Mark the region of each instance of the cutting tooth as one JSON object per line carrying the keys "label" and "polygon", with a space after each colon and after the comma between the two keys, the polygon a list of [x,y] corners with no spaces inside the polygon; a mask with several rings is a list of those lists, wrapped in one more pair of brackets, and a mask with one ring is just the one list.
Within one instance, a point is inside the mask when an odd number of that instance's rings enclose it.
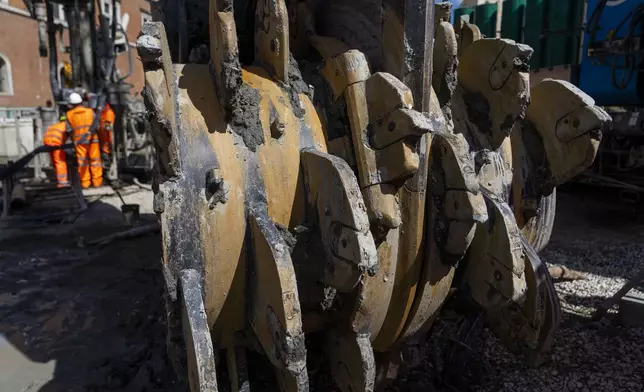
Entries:
{"label": "cutting tooth", "polygon": [[209,20],[210,51],[211,63],[214,68],[214,83],[221,110],[226,111],[231,105],[234,99],[235,91],[241,84],[241,66],[239,59],[237,33],[234,16],[232,0],[210,0],[209,13]]}
{"label": "cutting tooth", "polygon": [[179,272],[183,317],[184,339],[186,346],[188,365],[188,377],[191,390],[197,392],[218,392],[217,384],[214,353],[202,293],[203,287],[202,282],[204,277],[197,270],[187,269]]}
{"label": "cutting tooth", "polygon": [[277,228],[264,211],[258,208],[252,210],[249,219],[253,249],[253,258],[251,266],[249,289],[251,311],[250,324],[262,348],[280,376],[290,388],[283,390],[302,392],[308,390],[308,386],[299,381],[307,378],[305,338],[302,328],[301,311],[295,273],[288,249]]}
{"label": "cutting tooth", "polygon": [[373,349],[371,345],[369,334],[361,334],[353,332],[342,332],[335,329],[330,329],[326,334],[325,349],[329,364],[331,374],[336,385],[342,392],[374,392],[376,364],[375,363]]}
{"label": "cutting tooth", "polygon": [[452,103],[455,132],[466,134],[472,150],[478,151],[484,149],[497,150],[508,136],[518,121],[524,118],[530,97],[529,85],[528,62],[532,51],[528,46],[504,39],[483,39],[474,42],[459,59],[458,74],[458,85]]}
{"label": "cutting tooth", "polygon": [[284,0],[260,0],[256,2],[255,21],[255,54],[256,62],[280,82],[284,83],[288,83],[289,77],[289,58],[290,54],[289,43],[289,32],[288,11]]}
{"label": "cutting tooth", "polygon": [[432,84],[442,108],[449,103],[456,87],[457,81],[457,75],[456,73],[458,64],[457,43],[457,39],[452,25],[445,21],[440,21],[436,27],[434,48]]}
{"label": "cutting tooth", "polygon": [[479,28],[475,24],[467,23],[461,21],[457,21],[455,31],[458,37],[458,55],[459,57],[475,42],[482,39],[482,35]]}
{"label": "cutting tooth", "polygon": [[466,275],[473,298],[482,306],[487,309],[498,309],[506,305],[510,302],[521,303],[525,300],[526,290],[527,290],[524,271],[526,262],[523,250],[520,231],[516,225],[512,212],[505,202],[483,188],[483,192],[491,216],[487,223],[479,226],[469,250]]}
{"label": "cutting tooth", "polygon": [[348,292],[354,289],[361,279],[364,273],[375,274],[378,268],[378,263],[376,247],[371,233],[366,208],[355,175],[345,161],[329,154],[305,148],[301,153],[306,185],[309,208],[317,214],[322,242],[327,255],[322,282],[342,292]]}
{"label": "cutting tooth", "polygon": [[498,336],[505,345],[517,353],[524,355],[530,366],[537,367],[543,362],[545,353],[550,349],[554,340],[554,334],[559,327],[561,320],[561,311],[556,292],[546,265],[540,259],[525,237],[521,238],[524,256],[527,261],[525,271],[527,290],[525,298],[522,303],[511,302],[502,308],[486,309],[488,323],[493,332]]}
{"label": "cutting tooth", "polygon": [[604,110],[594,105],[594,100],[571,84],[562,80],[545,79],[533,87],[531,91],[532,99],[528,108],[524,133],[535,132],[542,143],[524,143],[525,149],[537,151],[528,151],[528,155],[534,157],[541,155],[545,159],[532,163],[536,166],[541,165],[548,170],[539,181],[538,187],[545,196],[550,193],[553,188],[568,181],[591,165],[598,150],[602,131],[611,124],[611,119]]}

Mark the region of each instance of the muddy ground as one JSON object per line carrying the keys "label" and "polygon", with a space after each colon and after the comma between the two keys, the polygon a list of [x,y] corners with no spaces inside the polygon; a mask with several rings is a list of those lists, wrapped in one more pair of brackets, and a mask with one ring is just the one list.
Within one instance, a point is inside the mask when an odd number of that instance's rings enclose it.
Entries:
{"label": "muddy ground", "polygon": [[[68,224],[35,222],[0,226],[0,392],[30,391],[181,391],[166,359],[164,309],[162,301],[163,280],[159,267],[161,252],[159,234],[153,234],[100,247],[87,245],[92,239],[124,229],[117,198],[111,196],[95,201],[87,212]],[[607,270],[596,266],[610,262],[613,253],[624,256],[625,250],[641,249],[644,236],[644,218],[639,209],[618,205],[611,200],[600,200],[585,193],[560,193],[554,237],[543,256],[546,261],[562,263],[569,259],[573,268],[583,267],[583,260],[596,254],[603,255],[604,259],[591,263],[592,273],[603,274],[607,271],[622,279],[632,273],[634,265],[643,262],[635,260]],[[569,344],[555,351],[555,355],[573,356],[572,364],[552,358],[541,370],[532,370],[526,374],[511,354],[501,350],[485,348],[482,352],[496,368],[484,367],[485,373],[476,382],[482,390],[515,390],[523,384],[525,390],[550,390],[558,384],[540,382],[563,372],[574,372],[579,367],[592,371],[590,361],[575,361],[575,356],[589,354]],[[593,324],[577,314],[575,306],[565,306],[564,326],[558,338],[567,340],[574,339],[578,330],[588,331],[594,350],[611,353],[606,360],[619,361],[618,344],[613,337],[619,331],[634,346],[644,346],[639,329],[630,331],[616,325],[613,314],[601,324]],[[437,384],[430,359],[425,358],[420,368],[404,377],[395,386],[399,391],[460,390]],[[641,385],[642,364],[633,363],[626,369],[616,363],[606,376],[621,380],[618,387],[610,390],[630,390],[629,385]],[[151,195],[148,191],[126,196],[126,201],[141,203],[143,224],[156,220],[151,211]],[[581,303],[591,306],[610,294],[606,288],[606,294],[582,296]],[[486,338],[483,346],[498,345],[492,338]],[[558,290],[564,295],[570,286],[559,286]],[[585,255],[577,261],[575,254],[580,252]],[[505,377],[508,373],[516,376],[510,381]]]}
{"label": "muddy ground", "polygon": [[[43,224],[36,221],[15,223],[0,228],[0,391],[140,391],[173,391],[178,389],[165,355],[165,325],[162,298],[163,282],[159,267],[161,254],[160,239],[158,234],[118,242],[103,247],[85,245],[92,240],[125,229],[116,197],[106,197],[91,204],[89,209],[70,224]],[[156,217],[151,212],[151,196],[148,192],[125,196],[127,203],[140,202],[142,206],[142,224],[155,221]]]}

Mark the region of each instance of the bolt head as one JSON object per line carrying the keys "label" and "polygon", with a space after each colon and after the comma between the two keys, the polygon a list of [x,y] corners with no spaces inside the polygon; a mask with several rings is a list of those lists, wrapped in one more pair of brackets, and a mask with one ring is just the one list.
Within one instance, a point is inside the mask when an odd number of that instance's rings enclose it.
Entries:
{"label": "bolt head", "polygon": [[206,171],[206,181],[205,185],[206,191],[209,194],[215,193],[220,187],[223,181],[218,168],[214,168]]}
{"label": "bolt head", "polygon": [[285,130],[285,126],[283,122],[281,122],[277,117],[271,124],[270,128],[271,132],[271,136],[274,138],[279,138],[283,135]]}

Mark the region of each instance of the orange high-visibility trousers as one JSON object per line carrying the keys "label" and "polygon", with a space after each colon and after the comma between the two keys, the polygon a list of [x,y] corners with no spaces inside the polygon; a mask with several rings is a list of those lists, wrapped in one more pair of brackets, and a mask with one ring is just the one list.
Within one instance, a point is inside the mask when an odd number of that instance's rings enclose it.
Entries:
{"label": "orange high-visibility trousers", "polygon": [[57,182],[57,187],[60,188],[66,187],[70,185],[68,177],[68,166],[66,160],[66,153],[62,150],[56,150],[50,152],[50,156],[55,173]]}
{"label": "orange high-visibility trousers", "polygon": [[88,144],[76,144],[76,151],[80,180],[82,188],[88,188],[91,186],[98,187],[103,185],[103,174],[100,145],[97,139]]}
{"label": "orange high-visibility trousers", "polygon": [[[55,172],[57,183],[57,188],[69,186],[68,169],[65,152],[61,150],[50,151],[51,162]],[[66,130],[66,126],[65,122],[59,122],[49,127],[45,133],[43,139],[43,144],[49,146],[61,146],[67,137]]]}
{"label": "orange high-visibility trousers", "polygon": [[78,105],[66,113],[66,118],[76,146],[76,151],[80,181],[83,188],[88,188],[92,185],[96,187],[103,185],[103,179],[100,146],[98,136],[94,134],[90,136],[91,127],[95,118],[95,112],[91,109]]}

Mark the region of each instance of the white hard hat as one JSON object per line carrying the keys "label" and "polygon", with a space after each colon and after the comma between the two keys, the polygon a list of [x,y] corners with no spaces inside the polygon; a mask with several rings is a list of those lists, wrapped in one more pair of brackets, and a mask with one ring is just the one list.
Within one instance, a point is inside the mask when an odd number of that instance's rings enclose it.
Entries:
{"label": "white hard hat", "polygon": [[68,98],[68,103],[71,104],[78,104],[82,103],[82,99],[80,95],[78,93],[74,92],[70,94]]}

